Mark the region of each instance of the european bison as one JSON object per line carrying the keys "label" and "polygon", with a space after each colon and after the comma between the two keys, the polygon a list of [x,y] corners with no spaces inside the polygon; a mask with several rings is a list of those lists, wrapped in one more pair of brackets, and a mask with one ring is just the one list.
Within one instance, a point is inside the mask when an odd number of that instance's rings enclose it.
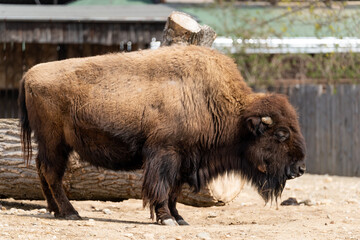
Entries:
{"label": "european bison", "polygon": [[24,157],[27,161],[31,158],[31,146],[30,137],[32,130],[38,143],[37,167],[44,194],[47,200],[48,210],[54,212],[55,216],[68,219],[80,219],[78,213],[70,203],[62,187],[62,178],[67,164],[69,153],[74,150],[85,160],[96,166],[117,170],[129,170],[143,168],[144,173],[142,191],[144,205],[149,205],[152,216],[155,211],[157,221],[166,225],[187,225],[176,209],[176,200],[183,184],[187,183],[196,191],[217,175],[232,170],[237,171],[256,188],[265,201],[276,199],[282,193],[286,180],[302,175],[305,170],[305,144],[300,130],[296,112],[284,95],[253,93],[243,80],[233,60],[209,48],[194,46],[176,46],[123,54],[119,53],[93,57],[72,59],[41,64],[32,68],[25,74],[21,83],[19,101],[21,109],[21,120]]}

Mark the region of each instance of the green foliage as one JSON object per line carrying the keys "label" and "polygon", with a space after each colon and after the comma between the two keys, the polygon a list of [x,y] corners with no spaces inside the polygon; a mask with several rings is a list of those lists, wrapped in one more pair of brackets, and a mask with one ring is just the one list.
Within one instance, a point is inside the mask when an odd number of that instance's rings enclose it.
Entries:
{"label": "green foliage", "polygon": [[298,83],[324,83],[333,84],[341,82],[360,84],[360,68],[358,67],[360,64],[360,53],[342,53],[320,54],[308,55],[310,54],[281,54],[277,55],[265,54],[252,54],[239,53],[231,55],[236,61],[243,76],[250,86],[257,87],[264,87],[276,85],[277,81],[282,80],[282,84],[293,83],[294,79]]}
{"label": "green foliage", "polygon": [[270,55],[262,54],[252,54],[239,53],[231,55],[235,60],[244,78],[248,83],[249,85],[254,87],[257,86],[264,86],[273,85],[274,75],[277,75],[276,64],[272,60]]}
{"label": "green foliage", "polygon": [[[360,6],[348,6],[347,1],[336,2],[323,0],[301,1],[296,2],[287,0],[277,0],[278,7],[268,6],[248,6],[235,1],[226,2],[222,1],[217,5],[209,6],[207,10],[211,12],[212,16],[217,16],[216,21],[212,25],[220,36],[230,36],[234,39],[256,39],[294,37],[334,37],[338,38],[349,37],[360,38]],[[246,81],[253,86],[264,86],[275,85],[279,80],[290,79],[299,82],[330,83],[343,82],[360,83],[360,72],[359,68],[360,58],[360,53],[348,53],[308,54],[245,54],[250,45],[244,45],[239,46],[239,53],[231,55],[236,61]],[[252,49],[257,46],[251,44]]]}

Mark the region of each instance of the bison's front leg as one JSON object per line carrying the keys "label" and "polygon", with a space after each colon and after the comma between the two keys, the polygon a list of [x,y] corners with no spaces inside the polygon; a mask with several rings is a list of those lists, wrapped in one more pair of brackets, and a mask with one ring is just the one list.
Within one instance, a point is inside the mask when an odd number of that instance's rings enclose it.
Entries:
{"label": "bison's front leg", "polygon": [[178,212],[176,208],[176,203],[178,195],[179,195],[182,188],[182,185],[179,185],[170,196],[168,204],[171,214],[175,219],[179,226],[180,225],[189,225]]}
{"label": "bison's front leg", "polygon": [[175,207],[175,202],[179,191],[178,188],[181,187],[180,171],[181,161],[180,155],[171,149],[165,148],[147,148],[148,150],[144,151],[145,160],[144,171],[144,177],[142,190],[144,205],[150,204],[151,216],[153,216],[153,211],[155,211],[157,222],[164,225],[179,225],[177,221],[181,220],[186,223],[178,213]]}

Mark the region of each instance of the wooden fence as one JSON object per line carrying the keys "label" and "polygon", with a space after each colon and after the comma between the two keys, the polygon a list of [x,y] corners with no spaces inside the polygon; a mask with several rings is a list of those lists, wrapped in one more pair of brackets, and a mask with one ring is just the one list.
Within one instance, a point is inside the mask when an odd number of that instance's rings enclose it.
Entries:
{"label": "wooden fence", "polygon": [[278,90],[289,96],[290,102],[297,108],[300,122],[307,146],[307,168],[310,173],[339,175],[348,176],[360,176],[360,85],[348,85],[344,84],[335,86],[327,85],[300,85]]}

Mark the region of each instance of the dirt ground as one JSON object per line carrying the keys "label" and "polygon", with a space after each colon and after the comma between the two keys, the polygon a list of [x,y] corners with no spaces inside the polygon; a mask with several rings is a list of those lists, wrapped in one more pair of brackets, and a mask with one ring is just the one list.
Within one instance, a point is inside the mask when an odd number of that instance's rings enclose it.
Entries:
{"label": "dirt ground", "polygon": [[148,209],[143,209],[141,200],[128,200],[121,202],[77,201],[72,202],[84,220],[79,221],[57,220],[45,210],[45,201],[24,201],[9,199],[0,199],[0,239],[142,239],[274,239],[360,239],[360,178],[353,178],[305,174],[304,176],[294,180],[288,181],[280,202],[292,197],[296,198],[298,202],[305,201],[307,204],[284,206],[274,204],[265,206],[259,195],[248,185],[233,202],[225,206],[220,207],[200,208],[179,204],[178,208],[181,214],[191,225],[178,227],[160,226],[150,219]]}

